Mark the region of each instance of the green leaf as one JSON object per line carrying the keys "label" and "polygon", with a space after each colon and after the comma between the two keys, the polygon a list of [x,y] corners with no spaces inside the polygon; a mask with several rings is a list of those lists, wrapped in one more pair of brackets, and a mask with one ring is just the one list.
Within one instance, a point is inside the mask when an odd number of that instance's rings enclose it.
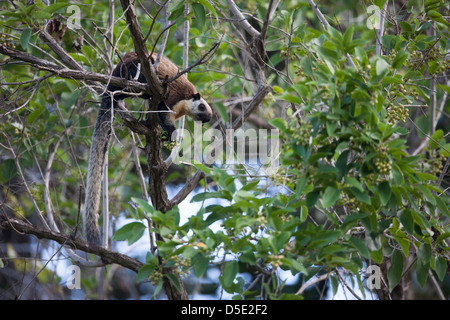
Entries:
{"label": "green leaf", "polygon": [[340,190],[337,189],[333,187],[327,187],[323,195],[323,204],[325,208],[329,208],[330,207],[339,199],[340,195]]}
{"label": "green leaf", "polygon": [[300,61],[300,66],[303,72],[310,77],[314,79],[315,79],[315,74],[312,69],[313,67],[313,63],[310,57],[308,56],[304,56]]}
{"label": "green leaf", "polygon": [[305,176],[297,180],[295,192],[296,192],[297,197],[300,197],[302,194],[307,182],[307,177]]}
{"label": "green leaf", "polygon": [[146,227],[143,223],[139,222],[133,222],[128,224],[127,224],[115,232],[112,238],[113,240],[118,241],[123,241],[128,240],[128,245],[132,244],[141,238],[146,228]]}
{"label": "green leaf", "polygon": [[158,283],[154,290],[152,297],[152,299],[157,296],[162,289],[163,287],[164,282],[162,278],[158,281]]}
{"label": "green leaf", "polygon": [[353,237],[351,237],[350,240],[349,240],[353,247],[357,249],[358,251],[364,258],[369,259],[370,257],[370,253],[368,248],[363,240],[359,238]]}
{"label": "green leaf", "polygon": [[431,10],[427,12],[427,15],[433,20],[446,25],[449,26],[450,26],[450,23],[445,19],[444,19],[440,13],[434,10]]}
{"label": "green leaf", "polygon": [[215,9],[209,2],[210,1],[204,0],[198,0],[198,2],[202,4],[205,8],[209,9],[211,13],[212,12],[216,17],[217,15],[217,13]]}
{"label": "green leaf", "polygon": [[25,28],[21,35],[20,42],[20,43],[23,49],[26,50],[27,46],[32,34],[32,29],[30,28]]}
{"label": "green leaf", "polygon": [[383,206],[386,206],[389,201],[391,194],[391,190],[388,182],[386,181],[384,181],[379,185],[378,189],[378,193],[380,198],[380,200]]}
{"label": "green leaf", "polygon": [[450,212],[447,204],[444,199],[440,197],[435,197],[437,206],[442,213],[448,217],[450,217]]}
{"label": "green leaf", "polygon": [[17,175],[18,175],[18,169],[14,160],[12,159],[6,159],[1,162],[0,163],[0,182],[6,183]]}
{"label": "green leaf", "polygon": [[208,175],[210,175],[212,170],[208,167],[204,165],[201,163],[194,162],[193,165],[198,169]]}
{"label": "green leaf", "polygon": [[296,104],[302,104],[303,102],[303,101],[300,97],[296,96],[293,95],[286,92],[280,97],[280,98],[289,102]]}
{"label": "green leaf", "polygon": [[404,21],[400,21],[400,26],[402,27],[403,31],[409,32],[413,32],[414,30],[413,31],[413,26],[411,24]]}
{"label": "green leaf", "polygon": [[434,205],[436,204],[436,200],[434,196],[431,192],[428,186],[426,185],[416,185],[416,187],[422,194],[426,196],[427,200]]}
{"label": "green leaf", "polygon": [[308,87],[302,84],[296,83],[298,84],[294,84],[292,87],[300,97],[307,97],[309,92]]}
{"label": "green leaf", "polygon": [[374,261],[374,262],[378,264],[382,263],[383,259],[383,252],[382,248],[376,251],[371,251],[370,253],[371,257]]}
{"label": "green leaf", "polygon": [[184,0],[174,0],[170,2],[167,10],[170,12],[174,12],[182,8],[184,8],[185,2]]}
{"label": "green leaf", "polygon": [[401,279],[403,271],[403,264],[404,266],[403,256],[401,252],[397,250],[394,250],[394,251],[391,258],[391,265],[388,270],[387,275],[389,284],[389,288],[390,292],[397,286]]}
{"label": "green leaf", "polygon": [[[409,256],[409,251],[411,243],[410,242],[406,236],[404,237],[397,236],[393,236],[393,237],[400,245],[402,249],[403,254],[407,257]],[[401,231],[398,232],[402,233]]]}
{"label": "green leaf", "polygon": [[231,194],[225,190],[221,191],[205,192],[204,192],[196,194],[191,200],[191,202],[196,202],[203,201],[209,199],[222,198],[231,201],[233,198]]}
{"label": "green leaf", "polygon": [[169,273],[165,275],[175,287],[178,291],[178,292],[182,292],[182,288],[178,277],[175,274]]}
{"label": "green leaf", "polygon": [[302,295],[300,295],[292,293],[284,293],[277,297],[271,297],[272,299],[281,300],[302,300],[304,299]]}
{"label": "green leaf", "polygon": [[282,131],[286,131],[286,127],[287,128],[285,120],[280,118],[275,118],[271,120],[270,119],[269,123],[276,128],[277,128]]}
{"label": "green leaf", "polygon": [[440,281],[443,281],[445,276],[447,272],[447,263],[446,259],[440,256],[438,256],[437,258],[436,256],[435,267],[435,271]]}
{"label": "green leaf", "polygon": [[32,112],[28,115],[26,119],[28,124],[33,124],[36,119],[42,114],[44,113],[46,109],[45,105],[37,105]]}
{"label": "green leaf", "polygon": [[274,92],[274,93],[278,94],[282,94],[284,91],[281,87],[274,85],[272,88]]}
{"label": "green leaf", "polygon": [[416,274],[417,280],[421,288],[423,288],[427,280],[430,267],[430,263],[424,263],[420,261],[417,261],[416,266]]}
{"label": "green leaf", "polygon": [[43,10],[39,10],[37,11],[33,11],[32,14],[33,17],[38,20],[50,19],[51,17],[51,13],[47,12]]}
{"label": "green leaf", "polygon": [[337,61],[338,57],[336,51],[324,46],[321,46],[318,48],[318,52],[323,59],[323,60],[327,60],[335,64]]}
{"label": "green leaf", "polygon": [[371,204],[371,200],[367,192],[363,191],[361,191],[358,189],[354,187],[350,188],[350,191],[358,200],[368,204]]}
{"label": "green leaf", "polygon": [[286,243],[289,239],[291,235],[291,233],[287,231],[283,231],[283,232],[276,233],[268,238],[268,240],[270,244],[272,247],[273,251],[277,253],[279,251],[283,249]]}
{"label": "green leaf", "polygon": [[209,265],[209,258],[204,256],[203,254],[199,254],[195,257],[195,262],[194,260],[193,265],[194,273],[197,278],[201,278],[203,276],[207,269]]}
{"label": "green leaf", "polygon": [[444,133],[442,129],[439,129],[435,131],[431,137],[428,142],[428,145],[430,149],[436,149],[440,147],[439,143],[441,143],[441,139],[443,138]]}
{"label": "green leaf", "polygon": [[139,282],[148,279],[151,273],[154,271],[155,267],[147,264],[146,264],[141,268],[140,268],[136,277],[136,281]]}
{"label": "green leaf", "polygon": [[383,46],[388,48],[390,49],[394,49],[398,40],[398,36],[390,35],[384,35],[383,37],[382,35],[381,41]]}
{"label": "green leaf", "polygon": [[72,92],[65,92],[61,94],[61,102],[64,107],[64,108],[69,109],[73,106],[74,106],[81,92],[80,90],[76,90]]}
{"label": "green leaf", "polygon": [[432,252],[431,247],[429,244],[423,243],[419,246],[417,254],[418,260],[423,262],[424,263],[430,263],[431,255]]}
{"label": "green leaf", "polygon": [[339,173],[337,177],[340,181],[345,175],[347,171],[347,161],[350,154],[350,150],[346,150],[342,152],[336,162],[336,168],[340,169],[339,170]]}
{"label": "green leaf", "polygon": [[42,10],[43,11],[50,13],[52,13],[68,6],[69,6],[69,3],[60,2],[49,5]]}
{"label": "green leaf", "polygon": [[349,176],[345,176],[345,183],[357,189],[358,191],[363,192],[364,192],[364,188],[361,182],[356,179],[356,178]]}
{"label": "green leaf", "polygon": [[198,29],[202,30],[206,25],[206,16],[205,9],[203,5],[199,3],[192,3],[192,7],[195,14],[196,19],[198,20],[198,25],[201,27]]}
{"label": "green leaf", "polygon": [[379,76],[380,76],[388,72],[389,64],[382,58],[378,58],[376,64],[376,75]]}
{"label": "green leaf", "polygon": [[308,207],[304,205],[301,206],[300,217],[300,222],[302,223],[307,220],[308,214]]}
{"label": "green leaf", "polygon": [[216,103],[215,106],[223,122],[227,123],[229,118],[228,114],[228,111],[226,107],[221,103]]}
{"label": "green leaf", "polygon": [[345,52],[349,52],[350,50],[350,46],[353,36],[354,30],[354,26],[352,23],[347,29],[344,34],[343,37],[343,43],[345,51]]}
{"label": "green leaf", "polygon": [[382,82],[382,84],[403,84],[404,82],[404,81],[401,75],[396,75],[394,76],[387,76],[383,77]]}
{"label": "green leaf", "polygon": [[141,209],[145,212],[151,215],[155,210],[148,202],[143,199],[134,197],[132,197],[131,200],[137,204],[138,204]]}
{"label": "green leaf", "polygon": [[398,217],[400,221],[404,227],[407,232],[412,235],[414,230],[414,219],[409,209],[404,209],[406,210],[403,210],[398,213]]}
{"label": "green leaf", "polygon": [[238,263],[235,261],[229,261],[225,263],[225,265],[223,273],[223,279],[222,277],[224,287],[229,287],[233,284],[234,280],[235,279],[238,272]]}

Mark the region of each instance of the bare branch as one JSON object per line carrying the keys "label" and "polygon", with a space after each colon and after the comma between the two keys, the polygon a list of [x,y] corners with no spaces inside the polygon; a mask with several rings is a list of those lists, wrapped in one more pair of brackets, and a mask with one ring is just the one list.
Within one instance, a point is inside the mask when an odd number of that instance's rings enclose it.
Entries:
{"label": "bare branch", "polygon": [[78,70],[84,70],[84,68],[67,53],[46,30],[42,29],[39,29],[40,36],[43,41],[54,51],[63,62],[65,65],[73,69]]}
{"label": "bare branch", "polygon": [[255,37],[260,37],[260,33],[256,29],[251,26],[249,22],[245,19],[240,10],[233,0],[227,0],[228,5],[230,10],[234,16],[237,20],[237,21],[242,27],[244,29],[252,36]]}
{"label": "bare branch", "polygon": [[64,234],[44,229],[18,219],[9,218],[7,219],[3,218],[0,222],[0,229],[11,230],[17,231],[21,233],[35,235],[36,237],[56,241],[56,242],[69,248],[75,249],[94,254],[100,257],[105,264],[117,264],[122,266],[135,272],[138,272],[143,265],[143,263],[139,261],[122,254],[97,246],[90,246],[86,241],[79,239],[73,239],[69,236]]}
{"label": "bare branch", "polygon": [[329,24],[326,20],[322,13],[321,12],[318,8],[318,7],[314,2],[313,0],[307,0],[313,10],[320,21],[322,25],[325,30],[328,28]]}
{"label": "bare branch", "polygon": [[269,3],[268,8],[265,19],[263,25],[260,35],[260,36],[263,41],[265,41],[266,35],[268,29],[269,23],[270,25],[271,15],[273,14],[272,10],[273,4],[273,0],[270,0]]}
{"label": "bare branch", "polygon": [[304,294],[303,293],[304,291],[311,286],[316,284],[322,281],[327,280],[331,273],[334,273],[332,272],[328,272],[330,273],[326,273],[314,278],[307,282],[303,284],[300,288],[296,293],[298,295]]}
{"label": "bare branch", "polygon": [[125,87],[137,92],[145,92],[147,88],[146,84],[141,83],[137,81],[130,81],[123,78],[108,76],[108,75],[85,71],[86,70],[75,70],[69,69],[48,61],[8,47],[0,43],[0,53],[31,64],[38,69],[50,72],[60,77],[64,78],[87,81],[88,82],[100,82],[104,84],[110,83],[116,86],[124,88]]}
{"label": "bare branch", "polygon": [[385,13],[387,9],[388,2],[387,0],[380,12],[379,23],[379,28],[377,33],[376,48],[376,53],[379,55],[381,55],[382,51],[381,50],[381,39],[384,33]]}

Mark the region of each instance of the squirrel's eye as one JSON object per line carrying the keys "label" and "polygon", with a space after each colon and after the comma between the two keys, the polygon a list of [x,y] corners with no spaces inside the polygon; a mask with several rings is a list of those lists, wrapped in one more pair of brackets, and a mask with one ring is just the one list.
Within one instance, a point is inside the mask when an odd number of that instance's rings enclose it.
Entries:
{"label": "squirrel's eye", "polygon": [[199,104],[198,109],[201,111],[205,111],[205,109],[206,109],[204,104]]}

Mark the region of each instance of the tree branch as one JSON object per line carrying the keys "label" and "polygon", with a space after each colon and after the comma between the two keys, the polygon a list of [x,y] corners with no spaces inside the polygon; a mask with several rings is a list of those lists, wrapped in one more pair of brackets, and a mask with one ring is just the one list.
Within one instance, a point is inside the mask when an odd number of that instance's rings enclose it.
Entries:
{"label": "tree branch", "polygon": [[39,29],[40,37],[57,55],[62,61],[65,65],[73,69],[78,70],[84,70],[84,68],[67,53],[46,30],[42,29]]}
{"label": "tree branch", "polygon": [[228,4],[230,10],[244,30],[248,32],[251,36],[256,37],[260,37],[260,33],[256,29],[251,26],[249,22],[245,19],[240,10],[233,0],[227,0],[227,4]]}
{"label": "tree branch", "polygon": [[155,101],[155,109],[157,105],[162,98],[164,93],[164,89],[161,84],[159,80],[155,69],[152,63],[150,63],[150,56],[145,43],[143,34],[141,30],[138,22],[136,13],[134,5],[134,0],[133,2],[126,0],[120,0],[124,12],[133,42],[135,47],[135,51],[139,58],[142,65],[143,72],[147,81],[148,85],[148,89],[152,96]]}
{"label": "tree branch", "polygon": [[60,77],[70,79],[81,80],[96,84],[95,82],[99,82],[105,84],[109,84],[109,83],[122,88],[127,88],[136,92],[146,92],[147,88],[147,85],[136,81],[127,80],[123,78],[115,77],[83,70],[77,70],[69,69],[43,59],[34,56],[8,47],[0,43],[0,53],[31,64],[38,69],[50,72]]}
{"label": "tree branch", "polygon": [[79,250],[99,256],[105,264],[117,264],[135,272],[138,272],[143,265],[143,263],[127,256],[98,246],[90,246],[86,241],[79,239],[74,239],[67,235],[38,227],[21,220],[13,218],[2,218],[0,221],[0,229],[11,230],[22,233],[36,236],[38,238],[52,240],[64,246],[74,249]]}

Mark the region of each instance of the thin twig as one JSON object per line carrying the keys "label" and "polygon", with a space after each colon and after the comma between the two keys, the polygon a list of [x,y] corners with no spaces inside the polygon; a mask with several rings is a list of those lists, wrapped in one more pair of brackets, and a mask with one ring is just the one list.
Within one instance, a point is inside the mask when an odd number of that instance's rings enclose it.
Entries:
{"label": "thin twig", "polygon": [[[314,12],[321,22],[324,29],[327,30],[330,25],[328,23],[316,4],[315,4],[313,0],[307,0]],[[352,67],[356,68],[356,66],[351,57],[348,53],[346,55],[347,61]]]}
{"label": "thin twig", "polygon": [[2,133],[8,143],[9,147],[3,146],[3,147],[11,153],[18,172],[20,177],[21,178],[27,194],[32,202],[38,216],[42,224],[46,229],[50,230],[50,228],[48,224],[43,215],[42,211],[39,207],[34,196],[29,188],[28,184],[26,180],[20,165],[18,156],[16,154],[10,140],[6,133]]}
{"label": "thin twig", "polygon": [[384,33],[385,11],[386,13],[388,2],[387,0],[380,12],[379,22],[379,26],[377,34],[376,45],[376,53],[377,55],[381,55],[382,51],[381,50],[381,39]]}
{"label": "thin twig", "polygon": [[296,293],[296,295],[300,295],[303,294],[304,291],[311,286],[328,279],[328,278],[332,272],[328,272],[328,273],[323,274],[314,278],[307,282],[302,285]]}
{"label": "thin twig", "polygon": [[362,300],[362,298],[357,295],[354,291],[347,283],[340,274],[338,270],[336,269],[335,268],[336,273],[341,281],[344,285],[350,292],[351,294],[359,300]]}
{"label": "thin twig", "polygon": [[447,300],[439,284],[436,279],[436,278],[431,270],[429,270],[429,276],[432,282],[435,289],[440,300]]}
{"label": "thin twig", "polygon": [[167,80],[167,84],[168,84],[174,81],[186,73],[188,73],[195,67],[199,65],[207,63],[214,55],[216,52],[219,46],[220,46],[221,40],[218,41],[220,42],[215,43],[204,55],[193,64],[188,67],[185,69],[179,72],[174,76],[170,78]]}

